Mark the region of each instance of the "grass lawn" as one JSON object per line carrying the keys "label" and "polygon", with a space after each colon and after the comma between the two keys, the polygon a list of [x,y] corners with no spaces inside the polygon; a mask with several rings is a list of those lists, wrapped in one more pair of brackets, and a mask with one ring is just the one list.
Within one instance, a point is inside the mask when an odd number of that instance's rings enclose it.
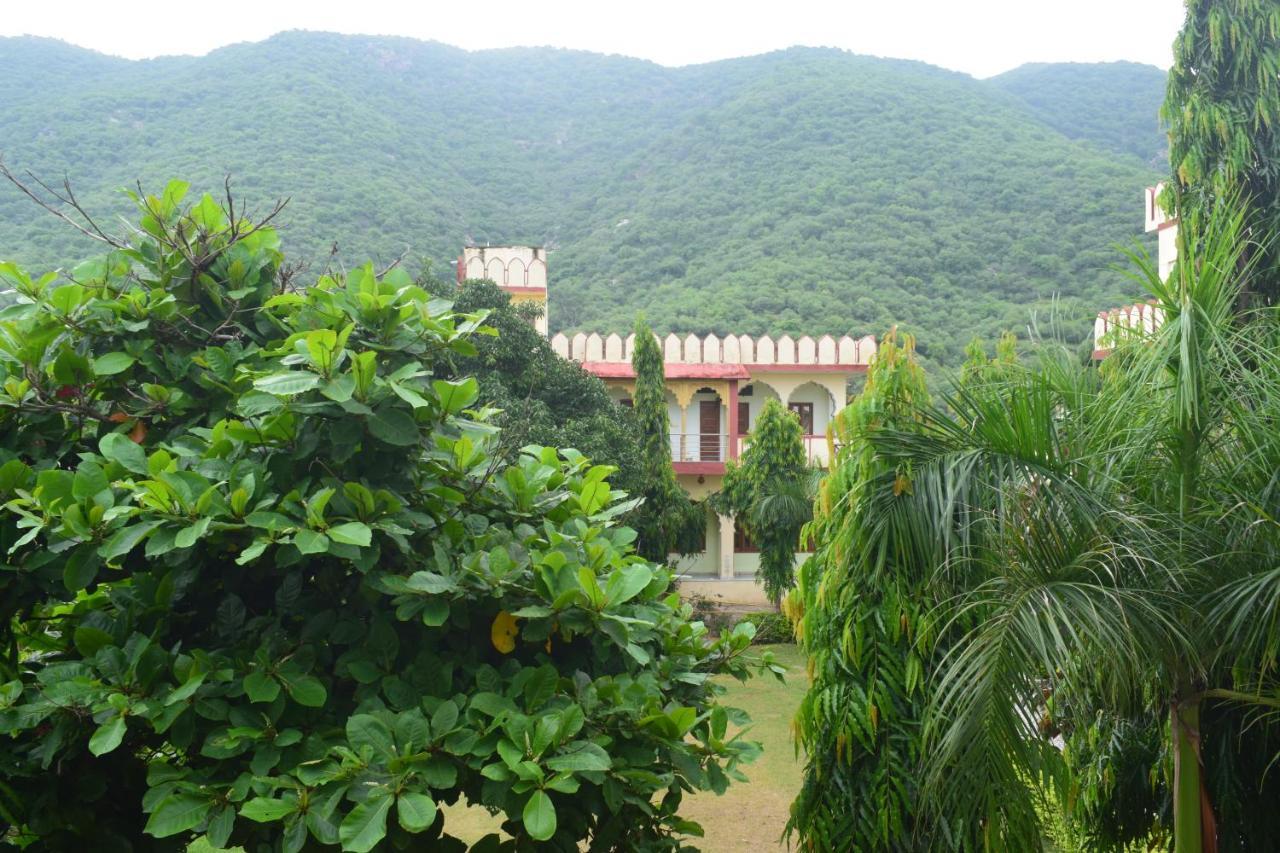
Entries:
{"label": "grass lawn", "polygon": [[745,769],[749,783],[733,783],[723,797],[707,792],[685,800],[681,814],[702,824],[706,834],[704,839],[693,843],[708,853],[737,853],[744,851],[786,850],[780,837],[789,815],[789,807],[800,787],[802,765],[795,755],[791,733],[791,722],[808,684],[802,655],[794,644],[755,647],[770,650],[789,671],[784,684],[771,677],[756,677],[744,684],[729,680],[729,692],[721,699],[725,704],[745,709],[753,719],[749,736],[763,744],[764,754]]}
{"label": "grass lawn", "polygon": [[[795,758],[790,727],[794,713],[808,685],[802,656],[795,644],[757,646],[753,651],[770,649],[789,672],[784,684],[769,676],[758,676],[743,684],[727,678],[728,691],[722,700],[725,704],[746,710],[752,719],[749,737],[762,743],[765,751],[757,761],[745,768],[749,783],[734,783],[722,797],[709,792],[685,799],[680,814],[703,825],[705,838],[691,840],[706,853],[730,853],[787,849],[779,840],[789,814],[789,807],[801,784],[801,765]],[[448,808],[446,820],[447,831],[471,845],[496,828],[499,821],[480,808]]]}

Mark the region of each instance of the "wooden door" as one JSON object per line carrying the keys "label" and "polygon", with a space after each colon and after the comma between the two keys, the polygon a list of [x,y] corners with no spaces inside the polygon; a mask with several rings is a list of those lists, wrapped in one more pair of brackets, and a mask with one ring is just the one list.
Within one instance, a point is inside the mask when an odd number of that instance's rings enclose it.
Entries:
{"label": "wooden door", "polygon": [[720,438],[720,402],[716,400],[702,400],[699,404],[699,461],[721,461]]}
{"label": "wooden door", "polygon": [[739,435],[746,435],[750,433],[750,403],[740,401],[738,404],[738,414],[737,431]]}

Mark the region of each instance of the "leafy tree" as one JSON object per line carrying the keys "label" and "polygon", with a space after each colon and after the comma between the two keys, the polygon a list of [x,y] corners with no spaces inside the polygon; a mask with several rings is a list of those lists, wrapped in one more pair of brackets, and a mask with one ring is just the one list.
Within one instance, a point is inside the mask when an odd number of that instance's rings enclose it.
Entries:
{"label": "leafy tree", "polygon": [[453,301],[455,312],[486,312],[486,324],[499,334],[475,338],[475,355],[452,354],[437,369],[458,377],[473,376],[479,381],[483,400],[500,411],[493,421],[502,428],[503,444],[513,452],[528,444],[576,449],[595,462],[617,468],[610,480],[614,487],[635,495],[640,490],[640,438],[634,413],[611,399],[603,382],[574,363],[557,355],[521,309],[526,305],[513,304],[505,292],[488,280],[467,280],[459,288],[454,282],[428,281],[431,291]]}
{"label": "leafy tree", "polygon": [[[1187,0],[1185,22],[1174,43],[1174,57],[1162,114],[1169,126],[1172,210],[1182,217],[1203,216],[1218,199],[1242,195],[1248,207],[1248,223],[1255,236],[1280,234],[1280,62],[1280,7],[1272,0]],[[1280,279],[1280,246],[1274,242],[1258,247],[1265,257],[1255,265],[1261,281],[1270,286],[1259,294],[1271,302],[1280,296],[1276,283]]]}
{"label": "leafy tree", "polygon": [[[1188,250],[1167,283],[1148,262],[1138,270],[1166,319],[1153,334],[1129,336],[1099,371],[1079,364],[1067,350],[1045,349],[1033,370],[1009,372],[992,385],[959,389],[910,429],[878,427],[865,439],[897,477],[882,476],[861,494],[872,522],[857,553],[880,553],[890,546],[925,555],[926,585],[942,593],[933,623],[960,628],[930,678],[935,687],[925,718],[923,804],[937,815],[974,815],[988,845],[1026,850],[1040,845],[1035,781],[1060,777],[1062,756],[1043,733],[1041,708],[1054,727],[1079,732],[1098,722],[1151,715],[1168,721],[1162,753],[1170,755],[1171,832],[1176,852],[1264,849],[1280,830],[1269,802],[1278,784],[1263,768],[1280,753],[1280,739],[1266,713],[1280,706],[1273,664],[1280,641],[1275,614],[1280,531],[1274,520],[1280,449],[1273,423],[1280,414],[1280,312],[1275,308],[1236,313],[1251,261],[1244,258],[1248,213],[1224,201],[1205,219],[1183,220]],[[1152,807],[1147,826],[1164,818]]]}
{"label": "leafy tree", "polygon": [[728,461],[722,488],[713,501],[718,512],[734,516],[760,550],[760,570],[758,576],[769,599],[777,605],[794,584],[794,563],[802,528],[812,517],[811,472],[807,462],[801,425],[797,416],[783,407],[780,401],[770,398],[761,409],[740,462]]}
{"label": "leafy tree", "polygon": [[741,715],[716,703],[715,674],[742,675],[750,628],[712,642],[670,591],[671,575],[630,552],[635,533],[612,522],[621,510],[603,467],[573,451],[531,447],[509,459],[474,378],[437,376],[444,359],[475,356],[485,317],[452,311],[395,269],[379,277],[369,265],[296,289],[274,231],[207,197],[184,206],[185,184],[172,181],[160,196],[134,197],[141,216],[134,243],[109,237],[110,252],[71,271],[32,278],[12,263],[0,264],[0,276],[20,297],[0,318],[0,546],[7,555],[0,577],[0,800],[11,840],[33,850],[181,850],[193,839],[252,850],[458,848],[438,806],[466,800],[504,815],[509,840],[486,839],[489,850],[675,849],[698,828],[677,815],[684,791],[724,787],[757,748],[727,730]]}
{"label": "leafy tree", "polygon": [[787,826],[805,850],[913,850],[927,838],[931,849],[975,849],[980,846],[977,826],[968,813],[929,817],[922,806],[919,779],[923,757],[923,722],[929,702],[936,689],[937,637],[947,629],[931,619],[939,595],[928,584],[936,549],[903,538],[909,519],[892,505],[910,490],[910,469],[884,457],[870,440],[877,430],[919,431],[929,400],[924,373],[916,358],[912,338],[891,331],[883,340],[870,367],[865,388],[834,420],[831,433],[841,445],[820,490],[810,534],[817,544],[813,558],[803,565],[787,608],[809,662],[812,680],[795,718],[796,741],[806,756],[804,780]]}
{"label": "leafy tree", "polygon": [[643,320],[639,318],[634,325],[635,341],[632,357],[635,380],[633,408],[641,438],[640,486],[637,493],[643,500],[630,519],[637,532],[636,551],[647,559],[664,563],[670,554],[680,549],[691,528],[702,528],[705,524],[703,508],[693,504],[677,483],[671,459],[671,432],[666,397],[664,363],[656,338]]}

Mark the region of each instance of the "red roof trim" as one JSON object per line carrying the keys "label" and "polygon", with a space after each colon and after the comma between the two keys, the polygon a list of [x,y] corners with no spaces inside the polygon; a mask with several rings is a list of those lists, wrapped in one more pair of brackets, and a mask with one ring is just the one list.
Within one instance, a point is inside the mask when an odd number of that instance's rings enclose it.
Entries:
{"label": "red roof trim", "polygon": [[[746,366],[733,364],[700,364],[666,363],[663,368],[667,379],[750,379],[750,374]],[[601,378],[629,379],[635,376],[632,365],[628,362],[581,361],[581,367],[588,372]]]}

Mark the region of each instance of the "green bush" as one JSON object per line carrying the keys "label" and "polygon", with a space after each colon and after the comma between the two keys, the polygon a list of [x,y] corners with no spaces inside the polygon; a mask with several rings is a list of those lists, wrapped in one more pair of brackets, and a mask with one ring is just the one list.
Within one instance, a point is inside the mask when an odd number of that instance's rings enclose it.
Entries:
{"label": "green bush", "polygon": [[776,612],[760,612],[747,615],[736,624],[750,623],[756,629],[752,640],[752,644],[767,644],[790,643],[796,642],[792,626],[786,615]]}
{"label": "green bush", "polygon": [[510,840],[486,839],[485,850],[674,849],[698,828],[677,815],[684,792],[723,789],[758,748],[726,733],[743,715],[717,704],[714,674],[746,675],[747,629],[711,641],[670,591],[670,573],[636,557],[605,467],[590,465],[578,452],[532,447],[508,455],[471,378],[434,379],[435,365],[450,353],[470,355],[484,317],[454,313],[395,270],[380,277],[368,266],[294,290],[274,231],[242,220],[208,197],[184,208],[185,185],[174,181],[159,198],[142,197],[139,237],[72,271],[33,280],[12,264],[0,265],[0,276],[21,298],[0,315],[0,550],[7,555],[0,582],[0,804],[10,841],[38,850],[179,850],[194,839],[256,851],[328,847],[457,850],[438,805],[466,800],[503,814]]}

